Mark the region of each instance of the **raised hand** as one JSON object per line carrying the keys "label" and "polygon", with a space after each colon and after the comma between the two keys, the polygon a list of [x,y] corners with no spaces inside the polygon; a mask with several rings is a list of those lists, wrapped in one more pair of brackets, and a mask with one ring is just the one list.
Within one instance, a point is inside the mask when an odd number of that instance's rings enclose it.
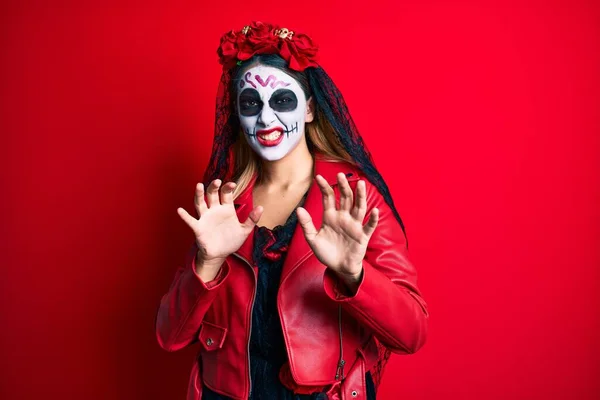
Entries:
{"label": "raised hand", "polygon": [[340,190],[340,202],[339,209],[336,209],[334,192],[332,188],[323,177],[317,174],[316,181],[321,190],[323,198],[323,216],[321,229],[317,231],[308,212],[304,208],[298,207],[297,212],[299,222],[302,227],[307,241],[316,256],[322,263],[335,272],[349,285],[358,282],[362,273],[362,261],[365,255],[368,242],[377,225],[379,213],[377,207],[373,209],[367,222],[363,227],[363,220],[366,214],[366,185],[362,179],[357,183],[356,194],[356,202],[353,198],[353,194],[346,177],[343,173],[338,173],[337,177]]}
{"label": "raised hand", "polygon": [[193,230],[199,250],[200,264],[218,269],[224,261],[226,257],[239,249],[253,229],[263,213],[262,205],[255,207],[250,213],[245,222],[240,223],[233,202],[233,192],[236,186],[235,182],[228,182],[222,186],[220,192],[221,180],[217,179],[211,182],[206,191],[206,202],[203,183],[197,183],[194,202],[199,219],[193,218],[184,208],[178,208],[177,212],[184,222]]}

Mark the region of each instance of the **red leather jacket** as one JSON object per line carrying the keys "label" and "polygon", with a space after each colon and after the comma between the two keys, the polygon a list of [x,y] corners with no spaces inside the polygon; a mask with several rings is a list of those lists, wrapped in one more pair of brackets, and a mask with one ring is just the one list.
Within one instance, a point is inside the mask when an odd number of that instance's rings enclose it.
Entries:
{"label": "red leather jacket", "polygon": [[[381,360],[383,348],[396,353],[413,353],[423,345],[427,333],[428,311],[416,285],[416,271],[408,259],[405,238],[401,228],[381,194],[356,168],[347,163],[329,161],[316,157],[314,172],[323,176],[333,188],[339,201],[336,173],[344,171],[354,192],[358,179],[365,179],[367,192],[367,221],[373,206],[380,210],[379,222],[370,240],[363,263],[364,273],[357,291],[349,296],[343,293],[341,281],[316,258],[305,239],[300,223],[295,229],[284,263],[278,296],[278,308],[289,361],[287,375],[299,387],[307,386],[328,388],[328,397],[354,400],[365,399],[365,373]],[[157,338],[161,348],[174,352],[199,340],[201,347],[190,377],[187,400],[200,400],[203,385],[234,399],[248,399],[250,388],[249,353],[248,348],[251,329],[251,315],[256,284],[256,268],[252,262],[253,234],[249,236],[239,250],[228,257],[214,281],[204,284],[194,272],[195,246],[183,267],[179,269],[167,294],[161,300],[156,323]],[[312,184],[303,207],[310,213],[317,230],[322,222],[322,196],[317,184]],[[252,206],[252,184],[234,201],[240,221],[246,220]]]}

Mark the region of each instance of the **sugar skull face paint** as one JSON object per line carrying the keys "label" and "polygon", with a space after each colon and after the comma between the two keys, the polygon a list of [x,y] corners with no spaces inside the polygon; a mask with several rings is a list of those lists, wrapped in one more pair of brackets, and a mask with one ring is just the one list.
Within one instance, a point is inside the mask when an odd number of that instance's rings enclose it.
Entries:
{"label": "sugar skull face paint", "polygon": [[296,80],[279,69],[267,66],[259,65],[251,68],[244,74],[237,87],[237,107],[242,129],[251,148],[265,160],[274,161],[282,158],[294,149],[304,135],[305,122],[307,122],[307,99],[302,89]]}

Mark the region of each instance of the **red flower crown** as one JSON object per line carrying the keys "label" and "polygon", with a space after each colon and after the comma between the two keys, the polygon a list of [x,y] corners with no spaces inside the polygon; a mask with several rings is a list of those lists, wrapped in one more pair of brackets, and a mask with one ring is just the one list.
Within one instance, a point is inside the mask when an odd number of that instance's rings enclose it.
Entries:
{"label": "red flower crown", "polygon": [[309,36],[295,33],[285,28],[281,28],[277,26],[255,21],[240,31],[232,31],[223,35],[217,52],[219,56],[219,62],[223,65],[223,69],[227,70],[257,54],[277,54],[287,61],[290,69],[302,72],[306,67],[317,67],[316,56],[318,48]]}

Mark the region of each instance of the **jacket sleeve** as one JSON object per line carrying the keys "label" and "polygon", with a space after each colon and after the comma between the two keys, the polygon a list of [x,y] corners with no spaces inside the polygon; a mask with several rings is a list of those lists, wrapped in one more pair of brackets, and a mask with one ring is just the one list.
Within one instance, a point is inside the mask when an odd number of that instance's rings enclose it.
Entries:
{"label": "jacket sleeve", "polygon": [[324,277],[324,288],[327,294],[333,301],[338,302],[363,325],[372,330],[378,339],[391,350],[397,353],[414,353],[425,343],[428,325],[428,313],[426,304],[421,297],[416,282],[416,270],[409,260],[405,236],[400,225],[377,188],[367,181],[367,213],[365,218],[367,222],[371,210],[375,207],[379,209],[379,217],[378,224],[369,242],[363,262],[363,276],[355,293],[349,296],[343,293],[341,281],[333,271],[326,269]]}
{"label": "jacket sleeve", "polygon": [[162,297],[156,319],[156,334],[159,345],[167,351],[175,351],[190,345],[196,341],[203,318],[223,283],[229,274],[230,267],[226,259],[214,280],[205,284],[195,272],[195,260],[198,246],[194,245],[186,259],[185,266],[178,269],[168,292]]}

